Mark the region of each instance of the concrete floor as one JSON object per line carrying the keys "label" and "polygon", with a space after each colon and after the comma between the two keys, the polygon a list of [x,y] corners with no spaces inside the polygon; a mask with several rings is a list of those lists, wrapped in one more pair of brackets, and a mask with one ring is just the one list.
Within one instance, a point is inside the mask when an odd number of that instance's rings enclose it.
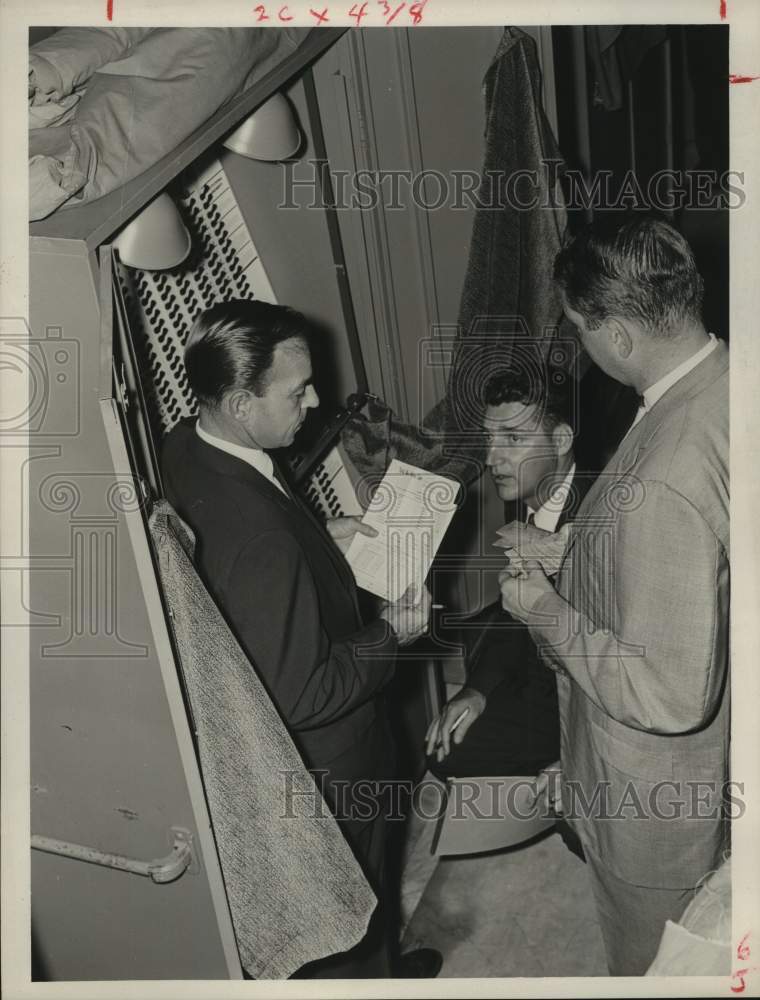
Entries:
{"label": "concrete floor", "polygon": [[437,859],[429,853],[436,822],[414,819],[410,826],[402,886],[403,952],[422,945],[439,949],[445,958],[440,978],[481,977],[607,976],[601,934],[583,862],[569,851],[557,833],[553,832],[518,847],[494,853]]}

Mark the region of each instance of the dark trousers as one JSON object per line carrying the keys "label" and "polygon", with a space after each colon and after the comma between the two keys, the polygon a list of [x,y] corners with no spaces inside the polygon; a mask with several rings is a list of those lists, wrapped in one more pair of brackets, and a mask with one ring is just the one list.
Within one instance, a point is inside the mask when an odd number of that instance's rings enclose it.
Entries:
{"label": "dark trousers", "polygon": [[[559,723],[556,687],[553,676],[519,678],[515,669],[489,694],[484,712],[471,726],[461,744],[451,743],[450,753],[439,763],[433,753],[428,759],[428,766],[434,775],[442,779],[453,777],[535,775],[544,767],[558,760],[560,753]],[[533,663],[535,669],[549,671],[544,666]]]}
{"label": "dark trousers", "polygon": [[[529,666],[538,672],[528,678],[517,670],[489,694],[485,711],[471,726],[462,744],[452,744],[449,755],[439,762],[434,754],[427,758],[429,770],[443,782],[448,778],[532,776],[560,759],[560,738],[556,684],[549,669],[534,661]],[[586,860],[579,838],[564,820],[558,819],[556,829],[568,849],[580,859]]]}
{"label": "dark trousers", "polygon": [[328,771],[323,775],[315,768],[315,778],[329,807],[338,820],[340,826],[378,900],[364,938],[350,950],[305,965],[291,978],[387,978],[391,976],[396,944],[393,897],[389,883],[386,852],[388,829],[387,815],[394,815],[395,804],[389,796],[395,771],[395,752],[387,720],[380,716],[359,746],[354,746],[323,767]]}
{"label": "dark trousers", "polygon": [[499,601],[483,609],[460,626],[458,640],[464,645],[467,670],[467,685],[486,694],[486,707],[482,715],[469,727],[461,744],[451,741],[451,752],[439,763],[434,754],[428,758],[428,765],[433,774],[442,779],[450,777],[523,776],[535,775],[544,767],[560,758],[559,714],[555,674],[542,662],[528,628],[502,609]]}

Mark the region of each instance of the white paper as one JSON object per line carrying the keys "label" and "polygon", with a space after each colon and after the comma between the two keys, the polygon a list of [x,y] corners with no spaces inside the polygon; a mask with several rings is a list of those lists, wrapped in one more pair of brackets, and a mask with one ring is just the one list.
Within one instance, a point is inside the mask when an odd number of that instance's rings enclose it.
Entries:
{"label": "white paper", "polygon": [[[522,561],[531,562],[538,562],[549,577],[556,576],[563,560],[565,551],[570,538],[571,524],[566,524],[556,532],[549,532],[538,529],[534,532],[530,532],[521,540],[516,548],[505,549],[505,553],[511,566],[519,565]],[[497,530],[497,541],[493,543],[495,547],[500,547],[500,532]]]}
{"label": "white paper", "polygon": [[377,488],[362,521],[378,531],[374,538],[357,532],[347,552],[347,559],[353,570],[358,587],[390,601],[399,599],[411,584],[422,585],[456,508],[459,484],[453,480],[393,459]]}

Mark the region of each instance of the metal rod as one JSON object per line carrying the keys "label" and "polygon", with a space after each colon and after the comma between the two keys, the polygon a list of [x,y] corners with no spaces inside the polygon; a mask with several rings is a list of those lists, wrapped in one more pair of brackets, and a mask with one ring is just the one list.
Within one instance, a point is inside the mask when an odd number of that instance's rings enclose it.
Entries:
{"label": "metal rod", "polygon": [[662,46],[663,54],[664,123],[665,165],[668,172],[666,186],[667,196],[667,215],[672,218],[673,212],[670,196],[673,188],[674,150],[673,84],[672,47],[670,38],[666,38]]}
{"label": "metal rod", "polygon": [[631,171],[635,176],[636,168],[636,145],[635,124],[634,101],[634,89],[632,79],[627,80],[627,112],[629,143],[629,166]]}
{"label": "metal rod", "polygon": [[[589,98],[587,72],[587,57],[584,26],[575,26],[571,28],[573,74],[575,103],[576,154],[587,181],[590,177],[591,163],[591,141],[589,115]],[[594,215],[590,205],[585,210],[586,217],[589,222]]]}
{"label": "metal rod", "polygon": [[307,109],[316,159],[323,169],[319,170],[317,176],[325,209],[325,215],[348,342],[357,383],[357,393],[368,393],[367,376],[358,331],[355,312],[346,263],[329,166],[317,92],[312,69],[310,68],[304,73],[303,80]]}
{"label": "metal rod", "polygon": [[575,97],[577,152],[581,166],[588,175],[591,164],[591,149],[589,115],[588,111],[589,103],[587,73],[587,60],[584,30],[582,26],[572,28],[573,69],[575,92]]}
{"label": "metal rod", "polygon": [[327,425],[313,446],[305,455],[301,456],[293,468],[291,475],[293,485],[299,487],[311,473],[315,465],[328,449],[338,440],[340,433],[351,417],[358,413],[366,404],[370,398],[376,399],[377,397],[364,393],[357,393],[349,396],[345,408],[339,411]]}
{"label": "metal rod", "polygon": [[192,860],[192,837],[175,830],[174,846],[169,854],[163,857],[149,861],[143,861],[112,853],[104,852],[91,847],[75,844],[37,835],[31,835],[31,849],[61,856],[150,878],[159,884],[175,881],[187,870]]}
{"label": "metal rod", "polygon": [[138,440],[133,444],[140,447],[140,467],[134,470],[138,475],[147,479],[155,496],[160,497],[164,495],[157,448],[150,424],[147,405],[134,346],[128,314],[117,272],[120,265],[117,250],[112,255],[112,299],[117,318],[116,326],[121,358],[127,377],[127,389],[135,404],[135,413],[134,422]]}

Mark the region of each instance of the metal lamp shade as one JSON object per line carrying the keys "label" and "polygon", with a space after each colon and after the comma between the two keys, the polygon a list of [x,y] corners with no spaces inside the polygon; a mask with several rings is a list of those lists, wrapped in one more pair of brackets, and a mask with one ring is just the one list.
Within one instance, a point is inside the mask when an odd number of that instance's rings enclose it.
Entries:
{"label": "metal lamp shade", "polygon": [[188,255],[191,245],[191,238],[171,197],[166,193],[162,193],[144,208],[142,212],[127,224],[113,243],[122,262],[130,267],[148,270],[164,270],[178,266]]}
{"label": "metal lamp shade", "polygon": [[287,159],[295,154],[301,144],[301,135],[292,110],[286,98],[281,93],[275,93],[237,128],[223,143],[225,147],[245,157],[265,161],[278,161]]}

